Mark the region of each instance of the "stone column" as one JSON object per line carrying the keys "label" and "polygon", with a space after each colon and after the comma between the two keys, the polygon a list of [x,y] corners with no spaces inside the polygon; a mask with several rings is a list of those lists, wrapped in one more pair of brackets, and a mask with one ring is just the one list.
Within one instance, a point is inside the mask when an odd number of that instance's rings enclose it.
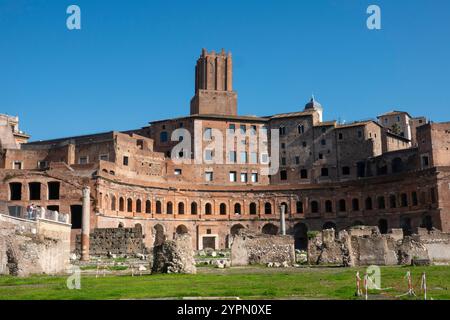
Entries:
{"label": "stone column", "polygon": [[280,217],[281,233],[282,235],[286,235],[285,215],[285,212],[286,206],[282,205],[280,207]]}
{"label": "stone column", "polygon": [[81,243],[81,261],[89,261],[89,250],[90,238],[89,240],[90,234],[90,188],[87,186],[82,189],[82,220]]}

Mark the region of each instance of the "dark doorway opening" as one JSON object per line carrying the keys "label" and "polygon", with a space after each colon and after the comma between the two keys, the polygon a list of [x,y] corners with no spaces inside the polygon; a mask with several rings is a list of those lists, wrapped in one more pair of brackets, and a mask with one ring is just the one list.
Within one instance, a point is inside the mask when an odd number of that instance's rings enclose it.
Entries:
{"label": "dark doorway opening", "polygon": [[22,200],[22,184],[20,183],[10,183],[10,200],[13,201],[17,201]]}
{"label": "dark doorway opening", "polygon": [[308,229],[306,225],[302,223],[299,223],[294,226],[294,229],[295,249],[302,250],[307,250],[308,244],[308,239],[307,235]]}
{"label": "dark doorway opening", "polygon": [[70,207],[71,211],[71,219],[72,229],[81,229],[82,227],[82,206],[80,205],[73,205]]}
{"label": "dark doorway opening", "polygon": [[29,183],[29,190],[30,200],[41,200],[41,183],[37,182],[31,182],[33,183]]}
{"label": "dark doorway opening", "polygon": [[216,249],[215,244],[215,237],[203,237],[203,249],[205,249],[209,248],[214,250]]}
{"label": "dark doorway opening", "polygon": [[58,182],[49,182],[48,185],[48,199],[51,200],[59,200],[60,196],[60,183]]}

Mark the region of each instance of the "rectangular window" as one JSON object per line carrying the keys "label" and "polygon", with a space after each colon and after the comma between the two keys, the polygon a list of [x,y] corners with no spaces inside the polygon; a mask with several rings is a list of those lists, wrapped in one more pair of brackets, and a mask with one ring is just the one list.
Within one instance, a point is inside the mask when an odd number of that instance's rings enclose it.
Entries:
{"label": "rectangular window", "polygon": [[205,172],[205,179],[208,183],[209,182],[213,181],[213,172],[209,171],[207,172]]}
{"label": "rectangular window", "polygon": [[300,172],[300,175],[301,179],[307,179],[308,177],[308,171],[306,169],[302,169]]}
{"label": "rectangular window", "polygon": [[258,173],[252,173],[251,176],[251,182],[253,183],[257,183],[258,181]]}
{"label": "rectangular window", "polygon": [[252,164],[256,164],[257,162],[257,152],[251,152],[250,155],[250,163]]}
{"label": "rectangular window", "polygon": [[240,125],[240,133],[242,134],[246,134],[246,129],[247,131],[246,125]]}
{"label": "rectangular window", "polygon": [[300,158],[301,157],[297,156],[295,158],[295,163],[298,165],[300,162]]}
{"label": "rectangular window", "polygon": [[281,172],[280,170],[280,180],[287,180],[287,172],[286,170],[282,170]]}
{"label": "rectangular window", "polygon": [[41,200],[41,183],[37,182],[31,182],[33,183],[29,183],[29,200]]}
{"label": "rectangular window", "polygon": [[246,183],[247,183],[248,179],[247,178],[247,173],[242,173],[240,174],[241,180],[241,182]]}
{"label": "rectangular window", "polygon": [[247,152],[241,152],[240,155],[240,162],[243,163],[247,163]]}
{"label": "rectangular window", "polygon": [[80,157],[79,158],[79,164],[82,165],[88,164],[88,157],[86,156],[82,156]]}
{"label": "rectangular window", "polygon": [[22,170],[22,162],[20,161],[14,161],[13,164],[13,169],[16,170]]}
{"label": "rectangular window", "polygon": [[182,175],[182,169],[175,169],[174,171],[174,175]]}
{"label": "rectangular window", "polygon": [[107,154],[103,154],[101,155],[100,155],[99,159],[102,161],[109,161],[109,155]]}
{"label": "rectangular window", "polygon": [[48,167],[48,162],[46,161],[38,161],[38,169],[47,169]]}
{"label": "rectangular window", "polygon": [[205,160],[210,161],[214,160],[213,159],[213,150],[205,150]]}
{"label": "rectangular window", "polygon": [[329,176],[329,172],[328,168],[322,168],[321,171],[321,176],[323,177],[327,177]]}
{"label": "rectangular window", "polygon": [[48,182],[48,199],[51,200],[59,200],[60,198],[60,182]]}
{"label": "rectangular window", "polygon": [[229,128],[230,133],[234,133],[235,131],[235,124],[231,124],[230,123]]}
{"label": "rectangular window", "polygon": [[284,156],[281,160],[281,163],[284,167],[286,164],[286,159]]}
{"label": "rectangular window", "polygon": [[233,171],[229,173],[229,176],[230,182],[236,182],[237,180],[237,173],[234,171]]}
{"label": "rectangular window", "polygon": [[230,151],[229,154],[229,159],[230,163],[235,163],[236,161],[236,151]]}
{"label": "rectangular window", "polygon": [[129,164],[129,157],[128,156],[124,156],[123,159],[123,164],[124,166],[128,166]]}
{"label": "rectangular window", "polygon": [[256,135],[257,131],[257,127],[256,125],[252,125],[251,128],[250,134],[252,135]]}
{"label": "rectangular window", "polygon": [[207,140],[211,140],[212,138],[212,128],[206,128],[204,132],[204,139]]}
{"label": "rectangular window", "polygon": [[269,157],[267,153],[263,153],[262,155],[261,153],[261,163],[264,164],[268,164],[269,162]]}

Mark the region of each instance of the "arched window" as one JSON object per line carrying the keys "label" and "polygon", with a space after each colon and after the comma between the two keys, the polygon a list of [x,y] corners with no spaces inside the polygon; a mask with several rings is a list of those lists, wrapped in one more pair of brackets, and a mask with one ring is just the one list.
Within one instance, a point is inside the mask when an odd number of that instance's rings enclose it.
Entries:
{"label": "arched window", "polygon": [[325,203],[325,210],[327,213],[331,213],[333,210],[332,205],[332,201],[328,200]]}
{"label": "arched window", "polygon": [[212,213],[212,205],[209,203],[208,202],[205,206],[205,215],[211,215]]}
{"label": "arched window", "polygon": [[111,197],[111,210],[114,211],[116,210],[116,198],[113,194]]}
{"label": "arched window", "polygon": [[191,205],[191,215],[197,215],[197,204],[196,202],[192,202]]}
{"label": "arched window", "polygon": [[187,234],[188,232],[188,230],[186,226],[184,225],[179,225],[176,229],[176,234],[180,234],[179,235],[183,234]]}
{"label": "arched window", "polygon": [[340,199],[342,200],[339,200],[339,211],[341,212],[345,212],[346,210],[346,201],[344,199]]}
{"label": "arched window", "polygon": [[178,205],[178,214],[183,215],[184,213],[184,204],[183,202],[179,202]]}
{"label": "arched window", "polygon": [[161,214],[162,212],[162,205],[161,201],[157,200],[159,201],[156,201],[156,214]]}
{"label": "arched window", "polygon": [[257,207],[256,203],[252,202],[251,204],[250,202],[249,211],[250,215],[256,215],[257,213]]}
{"label": "arched window", "polygon": [[241,205],[240,203],[236,203],[234,206],[234,212],[235,214],[240,215],[241,213]]}
{"label": "arched window", "polygon": [[225,203],[221,203],[220,206],[220,215],[226,215],[227,213],[226,205]]}
{"label": "arched window", "polygon": [[296,204],[296,212],[301,214],[302,213],[304,212],[303,206],[303,202],[301,201],[297,201]]}
{"label": "arched window", "polygon": [[146,205],[145,212],[148,214],[152,213],[151,212],[151,201],[149,200],[146,201]]}
{"label": "arched window", "polygon": [[360,207],[359,209],[359,199],[355,198],[353,199],[352,200],[352,210],[355,211],[359,211]]}
{"label": "arched window", "polygon": [[133,199],[129,198],[127,200],[127,210],[128,212],[132,212],[133,211],[132,204],[132,200]]}
{"label": "arched window", "polygon": [[166,209],[166,214],[173,214],[173,206],[172,202],[168,201],[170,202],[167,202]]}
{"label": "arched window", "polygon": [[384,196],[379,196],[377,200],[378,204],[378,209],[385,209],[386,207],[385,200]]}
{"label": "arched window", "polygon": [[318,213],[319,211],[319,203],[316,201],[312,201],[311,204],[311,213]]}
{"label": "arched window", "polygon": [[372,198],[371,197],[367,197],[369,198],[366,198],[365,202],[365,206],[366,210],[372,210],[373,208]]}
{"label": "arched window", "polygon": [[125,212],[125,202],[123,197],[120,197],[119,200],[119,211],[123,212],[124,210]]}
{"label": "arched window", "polygon": [[142,204],[140,199],[139,198],[136,202],[136,211],[137,213],[141,213],[142,209]]}
{"label": "arched window", "polygon": [[396,208],[397,206],[396,200],[396,196],[394,195],[390,195],[389,200],[390,204],[390,208]]}
{"label": "arched window", "polygon": [[[282,202],[284,203],[281,203],[280,210],[283,210],[284,208],[284,213],[287,214],[288,214],[288,206],[286,202]],[[281,211],[280,212],[281,214]]]}
{"label": "arched window", "polygon": [[271,203],[267,202],[265,204],[265,214],[272,214],[272,207]]}

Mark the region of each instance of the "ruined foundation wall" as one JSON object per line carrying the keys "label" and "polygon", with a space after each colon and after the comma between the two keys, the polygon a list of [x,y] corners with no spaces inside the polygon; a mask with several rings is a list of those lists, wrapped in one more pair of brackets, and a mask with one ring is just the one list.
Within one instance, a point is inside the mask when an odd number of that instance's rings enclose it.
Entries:
{"label": "ruined foundation wall", "polygon": [[[90,235],[90,256],[107,256],[108,254],[125,255],[133,255],[140,253],[145,254],[147,251],[143,241],[143,234],[141,225],[137,225],[133,228],[96,228]],[[81,235],[76,235],[76,246],[75,253],[80,256],[81,252]]]}
{"label": "ruined foundation wall", "polygon": [[234,238],[231,247],[231,264],[234,266],[239,266],[253,264],[281,263],[286,262],[291,265],[295,262],[295,254],[294,239],[290,236],[269,235],[246,232],[239,232]]}

